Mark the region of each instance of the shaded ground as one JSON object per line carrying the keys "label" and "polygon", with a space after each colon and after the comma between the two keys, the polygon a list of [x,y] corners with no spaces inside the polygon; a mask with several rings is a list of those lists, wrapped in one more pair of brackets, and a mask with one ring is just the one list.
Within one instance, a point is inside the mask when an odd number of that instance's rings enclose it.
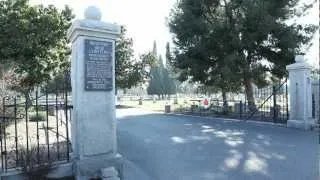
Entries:
{"label": "shaded ground", "polygon": [[237,180],[241,179],[245,180],[268,179],[280,180],[285,179],[308,180],[312,180],[317,178],[317,137],[315,132],[307,132],[275,126],[263,125],[258,124],[190,117],[180,116],[172,116],[160,114],[151,114],[140,109],[122,109],[117,111],[118,123],[118,145],[120,153],[138,167],[146,172],[152,180],[213,180]]}

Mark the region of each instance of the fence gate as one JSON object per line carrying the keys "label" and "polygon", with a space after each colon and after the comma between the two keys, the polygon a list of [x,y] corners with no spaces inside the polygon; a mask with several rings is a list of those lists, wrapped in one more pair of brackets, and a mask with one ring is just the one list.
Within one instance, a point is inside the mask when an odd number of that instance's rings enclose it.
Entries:
{"label": "fence gate", "polygon": [[[278,123],[287,123],[289,116],[288,93],[288,88],[287,79],[281,83],[257,90],[254,94],[256,105],[256,111],[248,112],[247,108],[245,111],[247,115],[247,120],[253,120],[269,122]],[[244,107],[247,107],[247,103],[246,101],[246,106]]]}
{"label": "fence gate", "polygon": [[30,169],[41,166],[43,164],[50,164],[59,161],[69,161],[69,154],[72,150],[70,140],[70,127],[72,104],[69,96],[70,86],[70,79],[66,75],[63,79],[52,84],[52,83],[40,88],[34,92],[23,95],[19,94],[12,96],[6,96],[1,98],[0,117],[0,135],[1,157],[1,168],[2,172],[6,172],[10,169]]}

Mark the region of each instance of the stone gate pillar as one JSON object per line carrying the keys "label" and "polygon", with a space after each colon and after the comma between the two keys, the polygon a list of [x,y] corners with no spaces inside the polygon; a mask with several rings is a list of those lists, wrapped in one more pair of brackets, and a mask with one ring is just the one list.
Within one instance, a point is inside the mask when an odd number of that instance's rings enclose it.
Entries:
{"label": "stone gate pillar", "polygon": [[287,125],[288,127],[292,127],[304,129],[308,130],[308,129],[312,128],[315,124],[312,118],[312,105],[311,72],[311,66],[307,63],[302,55],[298,55],[295,59],[296,63],[286,66],[289,73],[289,97],[290,101],[289,112],[290,110],[289,119]]}
{"label": "stone gate pillar", "polygon": [[[117,155],[116,134],[115,99],[115,41],[120,34],[120,26],[100,21],[101,17],[101,13],[98,8],[91,6],[86,9],[85,14],[85,19],[74,21],[68,32],[68,37],[72,45],[71,81],[72,86],[73,119],[71,128],[72,134],[72,142],[73,152],[72,156],[74,164],[74,172],[77,179],[85,180],[106,174],[100,170],[112,166],[117,166],[119,155]],[[110,176],[117,176],[117,172],[108,169]]]}

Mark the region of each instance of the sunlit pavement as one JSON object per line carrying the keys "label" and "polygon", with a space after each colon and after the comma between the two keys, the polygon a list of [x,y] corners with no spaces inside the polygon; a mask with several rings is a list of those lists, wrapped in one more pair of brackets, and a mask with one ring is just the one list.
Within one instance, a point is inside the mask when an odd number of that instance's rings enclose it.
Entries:
{"label": "sunlit pavement", "polygon": [[[192,117],[178,116],[159,114],[154,114],[137,109],[123,109],[117,110],[118,126],[118,144],[119,152],[139,169],[144,171],[152,180],[242,180],[262,180],[267,179],[282,180],[286,179],[295,180],[317,180],[317,152],[318,148],[317,143],[317,134],[314,132],[309,132],[268,125],[264,125],[253,123],[248,123]],[[138,176],[132,179],[139,179]]]}

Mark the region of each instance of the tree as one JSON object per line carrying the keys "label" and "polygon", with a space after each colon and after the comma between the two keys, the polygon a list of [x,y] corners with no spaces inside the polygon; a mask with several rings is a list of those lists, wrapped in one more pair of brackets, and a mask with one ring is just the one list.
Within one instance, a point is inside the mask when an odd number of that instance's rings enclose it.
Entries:
{"label": "tree", "polygon": [[232,0],[228,1],[224,0],[200,1],[182,0],[177,3],[176,7],[172,12],[169,24],[170,30],[175,35],[174,40],[177,49],[175,52],[175,66],[180,69],[182,78],[192,77],[193,81],[198,81],[204,84],[217,85],[221,88],[227,87],[226,91],[239,88],[239,84],[244,86],[250,109],[254,111],[255,107],[252,84],[263,85],[267,84],[266,77],[268,73],[272,74],[275,79],[280,79],[286,75],[286,66],[294,61],[294,56],[303,52],[303,48],[308,44],[316,29],[314,25],[308,25],[288,24],[287,21],[296,15],[302,16],[304,11],[312,6],[311,2],[301,8],[297,7],[300,0],[271,0],[265,1],[245,0]]}
{"label": "tree", "polygon": [[157,45],[155,40],[153,43],[153,47],[152,54],[156,57],[157,57],[157,53],[158,55],[157,50]]}
{"label": "tree", "polygon": [[176,91],[175,85],[172,78],[170,76],[168,71],[164,66],[163,60],[161,55],[157,58],[156,59],[154,55],[157,51],[156,49],[156,45],[154,42],[154,45],[152,53],[151,53],[154,58],[155,58],[157,62],[151,67],[150,73],[150,77],[149,86],[147,90],[148,94],[157,95],[160,97],[160,96],[174,94]]}
{"label": "tree", "polygon": [[171,43],[167,42],[166,47],[166,55],[165,53],[166,59],[166,68],[169,70],[173,69],[172,68],[172,64],[173,64],[172,60],[172,56],[170,48],[170,44]]}
{"label": "tree", "polygon": [[178,74],[176,70],[173,65],[173,57],[171,51],[170,44],[171,43],[167,42],[166,47],[166,55],[165,53],[166,59],[166,69],[168,72],[170,79],[170,90],[171,94],[175,94],[177,91],[178,87],[181,83],[177,80]]}
{"label": "tree", "polygon": [[71,24],[71,21],[74,17],[70,9],[67,5],[63,10],[59,10],[55,7],[51,5],[47,7],[41,5],[33,6],[29,6],[27,0],[12,1],[7,0],[5,1],[0,1],[0,20],[1,24],[0,29],[0,57],[1,71],[4,72],[4,66],[7,66],[9,80],[11,80],[11,87],[16,90],[22,91],[27,94],[35,86],[47,81],[64,69],[65,69],[68,63],[68,55],[70,54],[70,50],[67,45],[67,31]]}
{"label": "tree", "polygon": [[69,93],[72,89],[71,85],[71,81],[70,74],[67,72],[61,72],[46,84],[45,89],[48,93],[55,93],[69,91]]}
{"label": "tree", "polygon": [[167,67],[164,66],[164,64],[161,54],[159,57],[159,63],[161,75],[161,80],[162,94],[167,95],[175,94],[176,93],[176,89],[173,78],[172,78],[171,74],[167,68]]}
{"label": "tree", "polygon": [[130,88],[137,85],[138,83],[143,81],[145,76],[145,66],[150,63],[148,61],[148,63],[140,61],[134,60],[133,42],[132,38],[127,38],[126,35],[127,29],[123,26],[122,25],[121,30],[120,39],[116,42],[115,63],[116,87],[119,88],[123,89]]}
{"label": "tree", "polygon": [[162,79],[161,76],[162,76],[160,67],[158,66],[154,66],[156,67],[152,67],[150,71],[150,78],[149,85],[147,89],[148,94],[154,95],[158,95],[160,97],[161,94],[163,94],[163,91],[161,83]]}

